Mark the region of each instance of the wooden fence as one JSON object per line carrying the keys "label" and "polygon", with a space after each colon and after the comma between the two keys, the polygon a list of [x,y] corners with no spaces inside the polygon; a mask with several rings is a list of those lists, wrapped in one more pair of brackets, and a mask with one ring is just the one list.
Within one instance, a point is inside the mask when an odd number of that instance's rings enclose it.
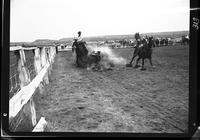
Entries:
{"label": "wooden fence", "polygon": [[53,45],[37,46],[18,46],[10,47],[10,62],[9,97],[9,128],[11,132],[24,131],[31,131],[35,132],[39,131],[43,131],[47,123],[44,117],[36,113],[34,98],[32,98],[38,94],[43,94],[44,90],[44,85],[49,83],[49,77],[57,50],[57,46]]}

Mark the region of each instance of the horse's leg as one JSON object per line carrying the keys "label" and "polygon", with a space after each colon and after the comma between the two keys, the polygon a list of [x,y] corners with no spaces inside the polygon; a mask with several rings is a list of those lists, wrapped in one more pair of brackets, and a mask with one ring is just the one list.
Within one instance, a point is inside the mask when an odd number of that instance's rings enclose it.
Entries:
{"label": "horse's leg", "polygon": [[152,61],[151,57],[150,59],[149,57],[149,62],[151,66],[153,66]]}
{"label": "horse's leg", "polygon": [[141,58],[142,57],[138,57],[136,61],[136,66],[135,64],[134,68],[138,68],[139,67],[138,63]]}
{"label": "horse's leg", "polygon": [[127,67],[132,67],[132,63],[134,59],[137,55],[133,54],[133,56],[129,64],[126,64]]}
{"label": "horse's leg", "polygon": [[152,67],[154,68],[155,67],[152,62],[152,60],[153,59],[149,58],[149,61]]}
{"label": "horse's leg", "polygon": [[142,58],[142,66],[141,70],[146,70],[144,67],[144,58]]}
{"label": "horse's leg", "polygon": [[136,56],[135,54],[134,54],[129,64],[132,65],[132,63],[134,59]]}

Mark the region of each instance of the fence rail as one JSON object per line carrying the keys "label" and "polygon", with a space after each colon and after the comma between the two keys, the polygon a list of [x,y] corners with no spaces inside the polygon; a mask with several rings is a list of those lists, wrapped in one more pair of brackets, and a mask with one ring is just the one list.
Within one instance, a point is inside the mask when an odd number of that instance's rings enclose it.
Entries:
{"label": "fence rail", "polygon": [[[10,130],[13,131],[18,131],[17,129],[20,124],[21,126],[22,120],[23,122],[24,117],[28,117],[31,122],[32,127],[35,127],[37,123],[36,119],[36,115],[35,106],[33,99],[33,96],[37,88],[42,93],[43,84],[42,83],[48,84],[49,82],[48,76],[53,64],[55,56],[57,52],[57,49],[55,45],[45,45],[47,46],[41,45],[34,45],[32,46],[18,46],[10,47],[10,65],[9,88],[9,122]],[[46,124],[45,119],[46,118],[41,117],[43,121],[38,121],[38,122]],[[41,123],[39,126],[43,126]]]}

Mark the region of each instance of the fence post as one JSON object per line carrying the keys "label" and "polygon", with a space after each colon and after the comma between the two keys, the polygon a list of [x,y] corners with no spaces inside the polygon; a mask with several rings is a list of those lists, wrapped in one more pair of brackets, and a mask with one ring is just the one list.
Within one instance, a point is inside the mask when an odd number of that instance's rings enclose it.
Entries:
{"label": "fence post", "polygon": [[[28,70],[29,69],[25,67],[26,60],[25,58],[25,54],[23,49],[21,49],[20,52],[21,62],[20,60],[21,64],[21,67],[19,62],[19,67],[18,67],[20,71],[19,70],[20,74],[19,74],[20,76],[20,82],[21,88],[27,85],[31,82],[30,78],[30,74]],[[24,110],[24,113],[28,115],[27,116],[32,120],[32,126],[35,126],[36,124],[36,113],[34,103],[32,99],[29,99],[31,100],[27,103],[26,108],[27,106],[28,110]],[[29,114],[30,112],[30,116]]]}
{"label": "fence post", "polygon": [[51,45],[48,49],[48,57],[49,55],[48,59],[50,64],[50,68],[49,69],[48,74],[51,75],[52,65],[52,58],[51,60],[52,54],[52,48]]}
{"label": "fence post", "polygon": [[46,58],[45,51],[45,47],[41,48],[41,61],[42,69],[46,64]]}
{"label": "fence post", "polygon": [[48,47],[47,50],[47,58],[48,62],[50,65],[48,73],[50,75],[52,67],[51,63],[52,65],[51,56],[51,47]]}
{"label": "fence post", "polygon": [[[42,59],[41,63],[42,61],[42,67],[44,67],[48,62],[47,63],[47,58],[46,47],[43,47],[41,53],[41,61]],[[48,73],[44,76],[44,80],[45,84],[48,84],[49,83],[48,74]]]}
{"label": "fence post", "polygon": [[33,99],[31,98],[29,102],[30,102],[29,105],[30,103],[31,115],[32,125],[35,126],[37,122],[36,119],[36,114],[35,105]]}
{"label": "fence post", "polygon": [[[41,53],[39,48],[36,48],[34,51],[34,65],[36,73],[37,75],[39,73],[42,68],[41,60],[41,56],[40,53]],[[39,89],[41,94],[44,92],[42,83],[39,84]]]}
{"label": "fence post", "polygon": [[20,84],[20,88],[22,88],[30,83],[30,74],[28,70],[25,66],[26,61],[25,56],[24,50],[20,49],[22,50],[19,50],[20,58],[18,61],[18,68],[19,76]]}

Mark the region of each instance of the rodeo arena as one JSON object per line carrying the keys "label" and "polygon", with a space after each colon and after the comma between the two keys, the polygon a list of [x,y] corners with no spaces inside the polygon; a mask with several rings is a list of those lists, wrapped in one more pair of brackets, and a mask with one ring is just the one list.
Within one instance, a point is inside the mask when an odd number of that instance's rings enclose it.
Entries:
{"label": "rodeo arena", "polygon": [[133,33],[132,38],[90,40],[81,37],[81,32],[78,32],[79,36],[66,41],[56,41],[48,43],[41,43],[21,44],[10,43],[10,62],[9,97],[9,129],[13,132],[116,132],[151,133],[188,133],[188,128],[189,76],[189,33],[184,35],[174,36],[161,36],[153,34],[147,34]]}

